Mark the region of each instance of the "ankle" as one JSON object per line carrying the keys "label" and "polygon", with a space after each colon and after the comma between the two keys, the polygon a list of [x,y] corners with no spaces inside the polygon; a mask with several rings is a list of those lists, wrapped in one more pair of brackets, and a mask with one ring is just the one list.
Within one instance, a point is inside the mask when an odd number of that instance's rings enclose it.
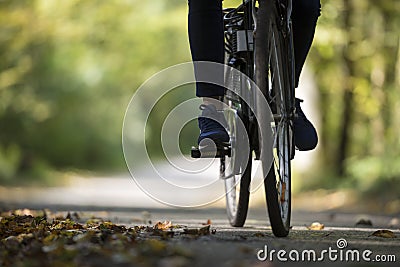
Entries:
{"label": "ankle", "polygon": [[210,104],[215,106],[217,110],[222,110],[224,105],[223,106],[223,102],[219,99],[222,97],[218,96],[211,96],[209,97],[203,97],[203,104],[206,105],[210,105]]}

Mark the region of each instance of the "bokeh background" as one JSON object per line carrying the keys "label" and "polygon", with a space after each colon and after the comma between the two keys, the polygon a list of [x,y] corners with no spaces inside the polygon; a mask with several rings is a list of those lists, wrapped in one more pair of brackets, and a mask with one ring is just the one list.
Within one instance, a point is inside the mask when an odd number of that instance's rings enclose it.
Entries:
{"label": "bokeh background", "polygon": [[[37,0],[1,0],[0,5],[0,184],[3,191],[16,186],[54,186],[62,184],[71,174],[87,176],[126,172],[121,143],[122,124],[125,110],[133,93],[149,77],[164,68],[191,60],[187,36],[187,0],[67,0],[59,1]],[[331,196],[330,202],[352,199],[346,205],[361,203],[372,210],[390,213],[400,212],[400,15],[400,1],[342,0],[332,1],[322,0],[322,14],[317,29],[315,40],[302,77],[306,110],[318,127],[320,142],[317,151],[298,154],[294,168],[294,193],[300,196],[307,191],[307,196],[298,201],[307,201],[310,196]],[[167,96],[149,122],[148,148],[154,157],[161,156],[159,130],[166,115],[180,101],[194,96],[194,87],[190,85],[184,94]],[[182,150],[188,153],[197,136],[196,122],[191,122],[184,130],[180,138]],[[225,0],[224,6],[232,6],[241,1]]]}

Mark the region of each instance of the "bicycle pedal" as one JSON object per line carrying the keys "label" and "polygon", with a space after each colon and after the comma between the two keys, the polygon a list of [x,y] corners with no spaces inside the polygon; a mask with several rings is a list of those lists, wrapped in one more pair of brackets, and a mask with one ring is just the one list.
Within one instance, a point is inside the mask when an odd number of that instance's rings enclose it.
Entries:
{"label": "bicycle pedal", "polygon": [[217,148],[217,150],[206,148],[192,147],[191,152],[191,157],[194,158],[222,158],[226,156],[230,157],[231,155],[231,150],[230,146],[222,146],[224,147]]}

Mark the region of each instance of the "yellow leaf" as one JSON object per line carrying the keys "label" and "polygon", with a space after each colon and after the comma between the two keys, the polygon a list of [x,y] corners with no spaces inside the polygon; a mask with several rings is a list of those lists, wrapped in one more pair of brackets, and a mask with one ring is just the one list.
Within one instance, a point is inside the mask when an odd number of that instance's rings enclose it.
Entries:
{"label": "yellow leaf", "polygon": [[320,230],[324,229],[324,224],[322,224],[318,222],[314,222],[309,226],[306,227],[310,230]]}
{"label": "yellow leaf", "polygon": [[372,232],[372,236],[387,238],[396,238],[396,236],[392,231],[386,230],[378,230],[373,233]]}
{"label": "yellow leaf", "polygon": [[159,222],[154,225],[154,229],[162,230],[166,230],[172,228],[173,226],[171,222],[172,221],[166,221],[162,222]]}

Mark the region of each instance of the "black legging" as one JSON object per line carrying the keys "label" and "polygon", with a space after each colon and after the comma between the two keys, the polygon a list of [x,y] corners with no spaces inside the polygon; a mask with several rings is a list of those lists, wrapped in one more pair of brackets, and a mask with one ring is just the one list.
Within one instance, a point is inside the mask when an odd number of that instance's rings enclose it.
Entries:
{"label": "black legging", "polygon": [[[188,23],[190,47],[193,61],[208,61],[220,63],[224,63],[224,41],[222,11],[222,0],[188,0],[189,6],[189,14]],[[295,81],[297,87],[301,71],[313,40],[317,21],[320,14],[321,5],[319,0],[293,0],[293,9],[292,13],[295,65]],[[223,95],[224,88],[208,83],[198,83],[196,87],[196,95],[200,97],[215,96]]]}

